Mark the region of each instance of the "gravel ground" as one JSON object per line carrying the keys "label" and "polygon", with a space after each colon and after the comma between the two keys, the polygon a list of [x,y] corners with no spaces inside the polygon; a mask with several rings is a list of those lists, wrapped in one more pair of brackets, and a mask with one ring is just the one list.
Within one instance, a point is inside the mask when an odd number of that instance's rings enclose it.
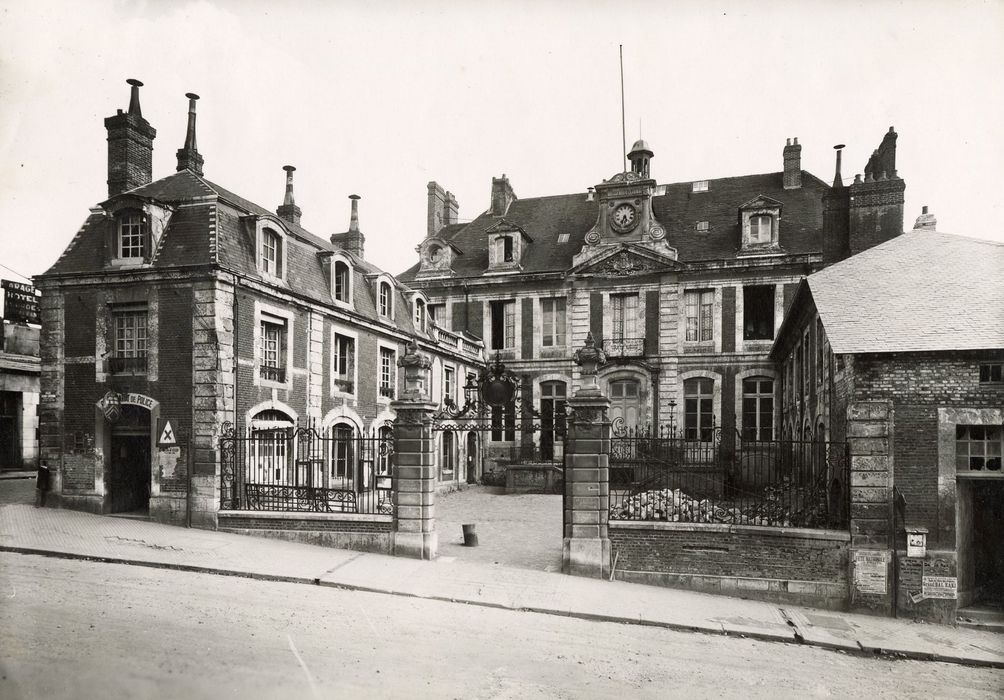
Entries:
{"label": "gravel ground", "polygon": [[[562,495],[505,495],[490,487],[468,486],[462,490],[446,494],[437,494],[436,507],[436,528],[439,534],[439,556],[453,556],[467,560],[548,571],[559,571],[561,567],[562,533]],[[478,547],[463,547],[462,525],[466,523],[475,523],[479,543]]]}

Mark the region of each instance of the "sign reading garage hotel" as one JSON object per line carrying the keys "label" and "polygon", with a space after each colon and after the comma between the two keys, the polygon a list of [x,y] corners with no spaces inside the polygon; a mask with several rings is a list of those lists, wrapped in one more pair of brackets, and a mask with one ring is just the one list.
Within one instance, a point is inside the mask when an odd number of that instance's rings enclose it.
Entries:
{"label": "sign reading garage hotel", "polygon": [[38,298],[35,288],[30,285],[2,279],[0,283],[4,291],[4,318],[9,321],[17,323],[40,323]]}

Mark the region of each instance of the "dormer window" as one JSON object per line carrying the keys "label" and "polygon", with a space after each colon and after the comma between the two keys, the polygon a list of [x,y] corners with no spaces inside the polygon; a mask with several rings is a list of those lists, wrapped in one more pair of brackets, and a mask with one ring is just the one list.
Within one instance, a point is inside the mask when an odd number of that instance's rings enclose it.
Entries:
{"label": "dormer window", "polygon": [[773,221],[773,217],[765,214],[759,214],[750,217],[750,232],[749,241],[754,244],[763,243],[769,243],[772,241]]}
{"label": "dormer window", "polygon": [[754,255],[777,254],[781,252],[779,241],[779,224],[782,206],[780,202],[764,195],[760,195],[741,206],[739,210],[741,229],[741,245],[740,254]]}
{"label": "dormer window", "polygon": [[334,294],[335,300],[346,303],[350,303],[350,270],[348,265],[344,261],[335,261],[333,274],[334,278]]}
{"label": "dormer window", "polygon": [[379,311],[380,315],[386,318],[391,318],[392,300],[391,285],[386,282],[380,282],[379,285],[378,299],[379,303]]}
{"label": "dormer window", "polygon": [[119,218],[118,229],[118,244],[117,257],[123,259],[144,259],[145,247],[145,229],[143,215],[138,212],[132,211],[124,214]]}
{"label": "dormer window", "polygon": [[522,228],[504,219],[500,220],[486,230],[489,244],[489,270],[496,271],[515,272],[521,269],[520,263],[533,241]]}
{"label": "dormer window", "polygon": [[416,297],[414,304],[414,324],[417,331],[424,332],[426,329],[426,313],[427,309],[425,301],[422,298]]}
{"label": "dormer window", "polygon": [[505,236],[500,241],[502,248],[502,260],[505,262],[513,262],[513,239],[509,236]]}
{"label": "dormer window", "polygon": [[262,246],[261,267],[262,271],[275,277],[281,276],[281,240],[279,234],[270,229],[264,229],[262,236]]}

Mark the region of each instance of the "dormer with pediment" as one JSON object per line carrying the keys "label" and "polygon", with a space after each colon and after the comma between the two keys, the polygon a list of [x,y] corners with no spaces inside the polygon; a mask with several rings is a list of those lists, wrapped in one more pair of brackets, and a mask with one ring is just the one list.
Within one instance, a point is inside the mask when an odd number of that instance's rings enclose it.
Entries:
{"label": "dormer with pediment", "polygon": [[523,228],[502,217],[485,230],[488,241],[488,272],[517,272],[523,269],[521,262],[528,250],[532,240]]}
{"label": "dormer with pediment", "polygon": [[420,267],[416,278],[423,279],[445,277],[451,277],[455,274],[454,269],[454,263],[457,256],[462,255],[462,251],[457,247],[442,237],[434,235],[425,239],[416,249],[420,256]]}
{"label": "dormer with pediment", "polygon": [[741,236],[739,255],[762,255],[779,254],[783,252],[780,245],[779,230],[782,207],[782,202],[761,194],[740,206],[739,211],[739,221]]}
{"label": "dormer with pediment", "polygon": [[271,215],[252,214],[240,217],[246,235],[250,237],[255,255],[255,267],[262,278],[269,282],[283,284],[287,277],[288,246],[289,232],[285,223],[279,217]]}

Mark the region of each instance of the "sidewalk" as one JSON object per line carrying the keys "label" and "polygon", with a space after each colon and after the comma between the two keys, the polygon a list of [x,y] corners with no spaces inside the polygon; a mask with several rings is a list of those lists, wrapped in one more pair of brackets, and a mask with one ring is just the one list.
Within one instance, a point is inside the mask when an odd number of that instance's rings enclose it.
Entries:
{"label": "sidewalk", "polygon": [[76,558],[345,588],[533,612],[812,645],[855,653],[878,654],[1004,668],[1004,635],[991,632],[789,606],[640,585],[572,577],[554,573],[465,562],[449,557],[427,562],[217,532],[180,528],[120,517],[97,516],[68,510],[38,509],[28,505],[0,506],[0,551]]}

